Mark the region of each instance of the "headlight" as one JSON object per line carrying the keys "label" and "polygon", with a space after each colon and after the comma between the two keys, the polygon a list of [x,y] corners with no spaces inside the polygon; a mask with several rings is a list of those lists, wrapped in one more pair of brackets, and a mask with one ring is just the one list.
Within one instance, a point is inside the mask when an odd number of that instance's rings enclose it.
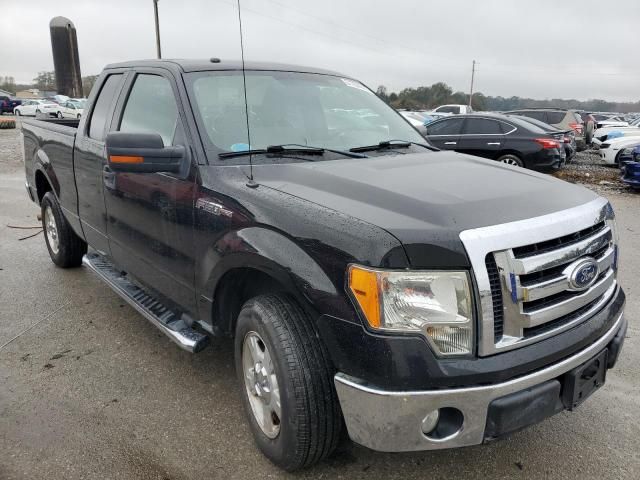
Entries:
{"label": "headlight", "polygon": [[474,336],[473,307],[468,273],[464,271],[397,271],[372,269],[351,264],[348,271],[348,287],[370,326],[376,330],[400,332],[416,332],[424,335],[438,355],[467,355],[473,352]]}

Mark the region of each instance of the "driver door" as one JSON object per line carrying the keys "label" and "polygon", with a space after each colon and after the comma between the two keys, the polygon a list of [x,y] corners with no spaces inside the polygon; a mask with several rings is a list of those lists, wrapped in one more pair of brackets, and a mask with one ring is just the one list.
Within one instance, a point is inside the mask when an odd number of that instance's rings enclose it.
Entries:
{"label": "driver door", "polygon": [[[115,264],[120,268],[167,299],[184,308],[195,311],[193,240],[193,210],[196,171],[187,155],[181,173],[156,173],[114,172],[106,165],[103,174],[104,193],[107,216],[107,232],[111,254]],[[128,86],[128,92],[123,95],[112,125],[111,131],[146,133],[158,133],[162,138],[165,146],[183,145],[190,152],[184,129],[183,113],[180,109],[174,79],[161,71],[150,69],[137,73]]]}

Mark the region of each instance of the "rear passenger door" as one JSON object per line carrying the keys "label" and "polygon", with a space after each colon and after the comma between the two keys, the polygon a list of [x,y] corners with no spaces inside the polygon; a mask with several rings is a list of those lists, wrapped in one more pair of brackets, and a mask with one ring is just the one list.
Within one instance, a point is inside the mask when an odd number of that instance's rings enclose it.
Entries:
{"label": "rear passenger door", "polygon": [[191,162],[190,147],[192,139],[188,140],[184,125],[186,124],[175,80],[163,69],[145,69],[131,74],[131,78],[119,102],[111,130],[135,133],[157,133],[162,137],[164,146],[184,146],[187,153],[180,173],[149,173],[115,172],[104,166],[104,190],[108,222],[107,226],[111,255],[116,265],[168,300],[184,308],[195,310],[193,239],[193,217],[196,170]]}
{"label": "rear passenger door", "polygon": [[457,148],[458,142],[464,122],[464,117],[460,117],[456,116],[443,119],[432,123],[427,126],[427,139],[435,147],[445,150],[454,150]]}
{"label": "rear passenger door", "polygon": [[467,118],[456,148],[459,152],[491,159],[494,159],[501,149],[504,142],[504,135],[502,126],[502,122],[492,119],[491,118],[471,118]]}
{"label": "rear passenger door", "polygon": [[91,110],[88,114],[86,122],[80,123],[78,133],[76,137],[73,162],[78,195],[78,211],[83,232],[88,243],[102,253],[109,253],[109,248],[106,231],[106,213],[103,192],[103,168],[106,163],[105,139],[107,130],[111,122],[116,102],[122,88],[125,76],[125,72],[115,72],[105,76],[100,85],[97,96],[91,101]]}

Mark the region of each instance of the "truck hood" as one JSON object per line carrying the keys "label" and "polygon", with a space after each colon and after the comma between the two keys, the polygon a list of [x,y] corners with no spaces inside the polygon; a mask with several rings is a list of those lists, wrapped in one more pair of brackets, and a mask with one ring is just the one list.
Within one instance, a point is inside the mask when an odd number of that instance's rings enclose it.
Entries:
{"label": "truck hood", "polygon": [[[254,177],[258,183],[355,217],[387,230],[405,245],[428,245],[465,253],[458,235],[463,230],[515,221],[543,215],[577,206],[598,198],[592,191],[539,173],[467,155],[441,151],[433,152],[386,155],[363,159],[346,159],[330,161],[254,166]],[[417,263],[411,254],[417,248],[407,248],[412,266]]]}

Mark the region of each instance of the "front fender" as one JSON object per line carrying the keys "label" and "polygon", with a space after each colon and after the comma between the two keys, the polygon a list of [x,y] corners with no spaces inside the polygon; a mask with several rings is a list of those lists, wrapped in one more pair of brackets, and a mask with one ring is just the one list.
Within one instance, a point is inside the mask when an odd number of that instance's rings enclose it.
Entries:
{"label": "front fender", "polygon": [[217,240],[207,251],[200,265],[198,273],[198,284],[200,293],[207,298],[214,293],[221,278],[228,272],[237,268],[253,268],[261,271],[276,279],[297,297],[303,297],[308,302],[313,303],[316,296],[332,297],[338,294],[338,290],[327,274],[313,258],[292,239],[277,231],[267,228],[255,226],[229,232]]}

